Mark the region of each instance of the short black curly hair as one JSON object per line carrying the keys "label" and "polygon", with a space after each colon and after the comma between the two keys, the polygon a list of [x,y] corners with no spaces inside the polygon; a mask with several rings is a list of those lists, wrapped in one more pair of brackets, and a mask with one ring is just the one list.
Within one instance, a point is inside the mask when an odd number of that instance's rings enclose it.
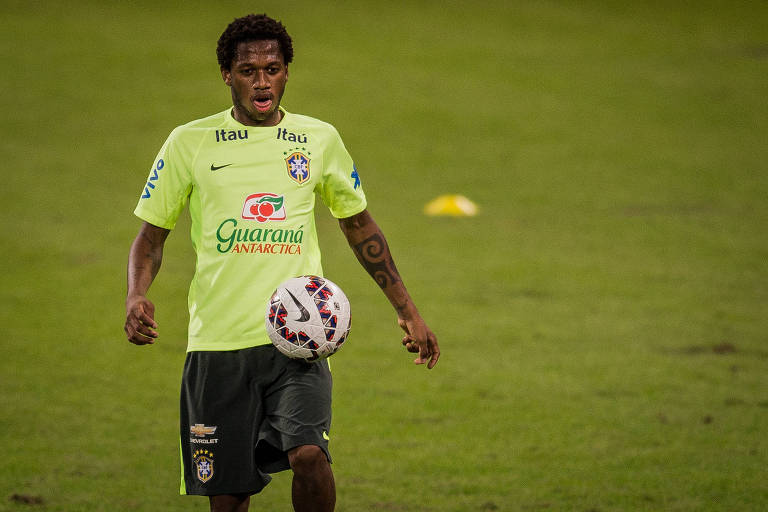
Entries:
{"label": "short black curly hair", "polygon": [[233,61],[236,57],[238,43],[258,40],[277,40],[286,65],[293,61],[293,51],[292,40],[282,23],[269,17],[265,14],[250,14],[236,19],[230,23],[221,35],[218,41],[216,52],[219,65],[221,69],[230,69]]}

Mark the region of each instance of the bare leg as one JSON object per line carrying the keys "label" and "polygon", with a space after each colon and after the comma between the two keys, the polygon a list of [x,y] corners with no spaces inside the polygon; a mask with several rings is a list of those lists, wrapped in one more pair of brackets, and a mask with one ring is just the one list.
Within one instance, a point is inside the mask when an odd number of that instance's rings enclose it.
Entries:
{"label": "bare leg", "polygon": [[288,452],[289,461],[294,474],[292,485],[292,496],[294,511],[299,512],[330,512],[334,510],[336,497],[334,477],[328,460],[321,448],[313,445],[304,445],[293,449]]}
{"label": "bare leg", "polygon": [[247,512],[249,507],[250,495],[218,495],[209,497],[211,512]]}

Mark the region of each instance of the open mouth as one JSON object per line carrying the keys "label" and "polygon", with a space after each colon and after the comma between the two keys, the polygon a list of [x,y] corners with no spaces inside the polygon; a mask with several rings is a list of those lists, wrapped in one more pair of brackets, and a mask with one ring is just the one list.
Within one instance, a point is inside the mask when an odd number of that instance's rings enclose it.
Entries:
{"label": "open mouth", "polygon": [[252,102],[256,109],[261,112],[267,112],[271,107],[273,102],[271,96],[267,95],[257,96],[252,99]]}

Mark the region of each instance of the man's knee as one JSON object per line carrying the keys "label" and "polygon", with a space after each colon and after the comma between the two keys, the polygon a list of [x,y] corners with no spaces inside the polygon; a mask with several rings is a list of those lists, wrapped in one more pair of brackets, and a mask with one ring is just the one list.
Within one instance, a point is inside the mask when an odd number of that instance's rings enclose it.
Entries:
{"label": "man's knee", "polygon": [[237,495],[218,495],[209,497],[210,505],[210,510],[213,512],[244,512],[248,510],[250,498],[250,495],[244,494],[239,494]]}
{"label": "man's knee", "polygon": [[327,467],[329,464],[326,454],[320,447],[313,445],[303,445],[289,450],[288,457],[290,465],[294,473],[312,473],[316,472],[318,468]]}

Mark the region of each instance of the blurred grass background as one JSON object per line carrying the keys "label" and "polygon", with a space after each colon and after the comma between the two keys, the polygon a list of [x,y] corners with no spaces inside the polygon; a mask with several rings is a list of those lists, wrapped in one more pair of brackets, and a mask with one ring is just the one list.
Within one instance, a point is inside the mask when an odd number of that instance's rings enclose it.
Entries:
{"label": "blurred grass background", "polygon": [[[329,213],[318,209],[326,273],[347,291],[355,316],[351,343],[333,359],[335,387],[332,442],[341,511],[626,510],[765,510],[768,506],[768,236],[768,32],[768,4],[750,2],[586,2],[272,2],[3,2],[0,11],[3,182],[0,308],[4,356],[0,362],[0,430],[3,446],[0,510],[207,510],[207,500],[178,496],[177,393],[185,346],[187,287],[195,264],[185,220],[170,237],[162,270],[151,291],[163,337],[153,348],[131,347],[123,336],[125,261],[140,222],[131,215],[156,151],[174,126],[225,108],[230,100],[215,63],[215,42],[228,21],[249,12],[265,12],[285,22],[297,52],[284,102],[287,109],[329,121],[339,129],[360,170],[370,209],[386,233],[408,287],[440,341],[444,356],[433,372],[413,367],[400,346],[394,315],[380,291],[357,264]],[[481,205],[481,215],[466,219],[427,218],[422,205],[441,193],[463,193]],[[253,502],[252,510],[289,511],[290,475],[282,474]]]}

